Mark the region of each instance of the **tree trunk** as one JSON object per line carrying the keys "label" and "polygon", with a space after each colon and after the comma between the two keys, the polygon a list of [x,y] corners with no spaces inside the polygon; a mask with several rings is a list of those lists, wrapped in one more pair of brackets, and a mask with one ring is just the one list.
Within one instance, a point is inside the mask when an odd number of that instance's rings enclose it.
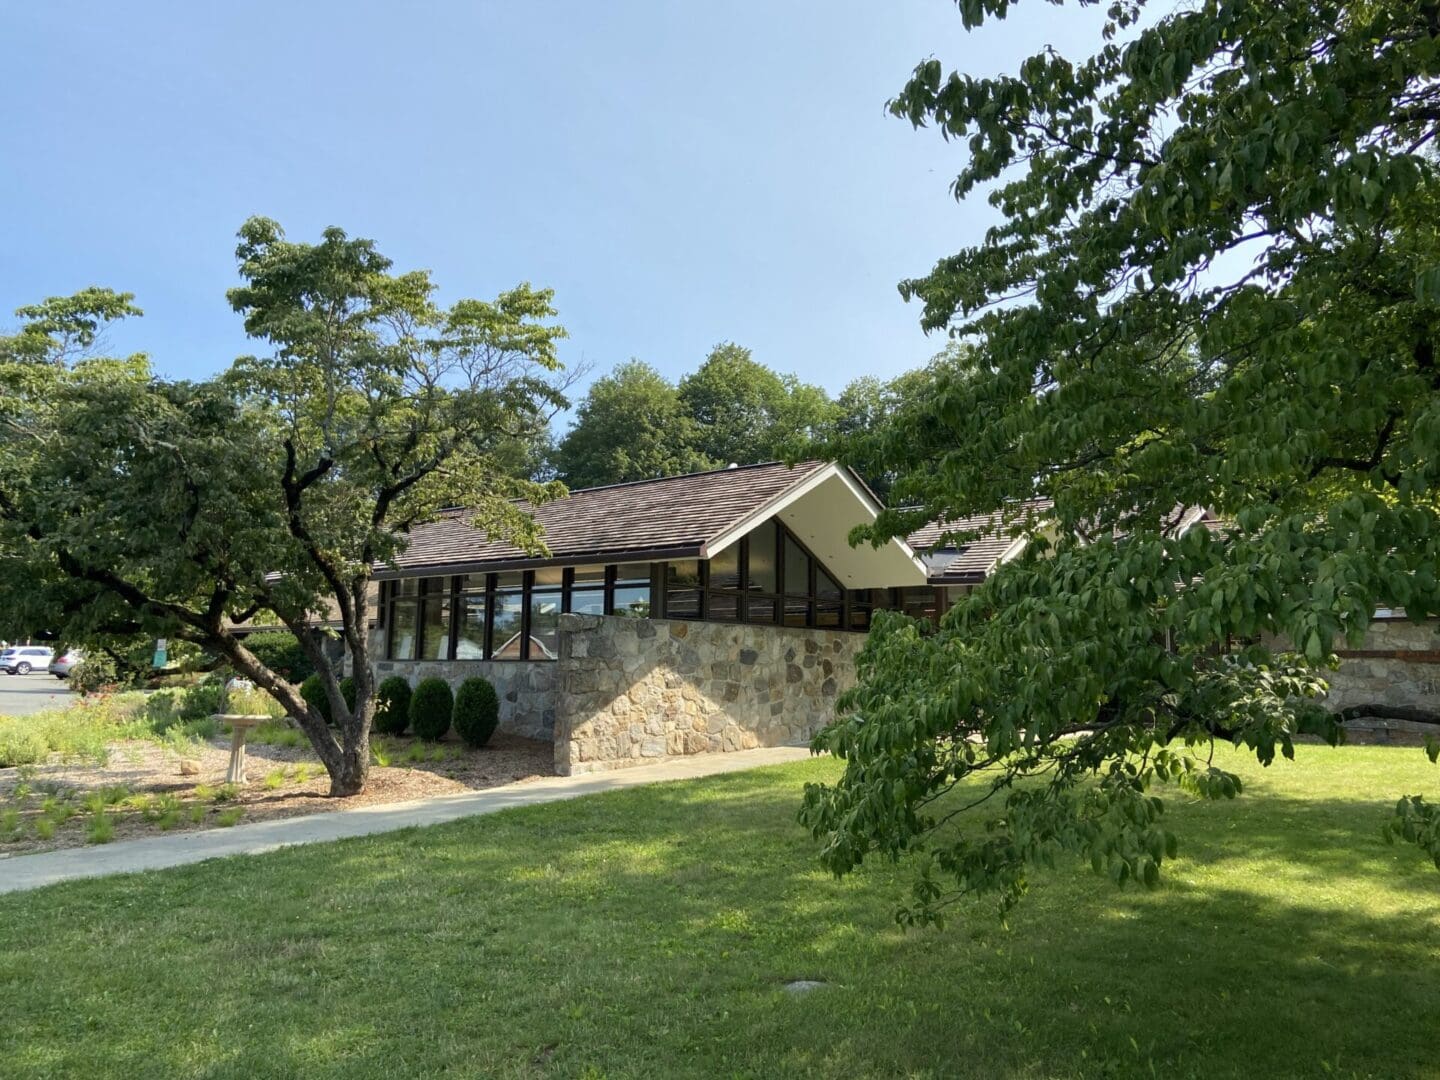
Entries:
{"label": "tree trunk", "polygon": [[369,759],[369,737],[359,740],[347,739],[336,768],[330,770],[331,784],[329,793],[331,797],[347,797],[362,793],[368,779]]}

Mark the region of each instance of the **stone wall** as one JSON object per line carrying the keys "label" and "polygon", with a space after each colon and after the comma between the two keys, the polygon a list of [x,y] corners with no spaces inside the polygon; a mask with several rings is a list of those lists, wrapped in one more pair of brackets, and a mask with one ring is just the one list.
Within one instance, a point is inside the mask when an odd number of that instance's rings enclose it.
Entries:
{"label": "stone wall", "polygon": [[[1325,703],[1336,710],[1371,704],[1419,708],[1440,712],[1440,622],[1432,621],[1418,624],[1402,618],[1376,619],[1371,625],[1361,646],[1337,648],[1341,667],[1328,677],[1330,690]],[[1374,741],[1415,741],[1433,728],[1400,720],[1362,718],[1346,724],[1354,734],[1361,734]]]}
{"label": "stone wall", "polygon": [[865,635],[819,630],[566,614],[561,619],[559,672],[555,733],[557,773],[574,774],[649,763],[662,757],[780,745],[803,745],[832,716],[836,696],[854,681],[855,656],[865,640]]}
{"label": "stone wall", "polygon": [[[445,679],[455,689],[467,678],[482,677],[493,683],[500,698],[500,731],[549,742],[554,736],[556,723],[556,697],[560,681],[557,662],[531,662],[468,660],[454,661],[391,661],[382,659],[375,662],[377,680],[397,673],[408,679],[413,687],[420,679],[436,676]],[[384,656],[383,630],[372,632],[372,656]]]}

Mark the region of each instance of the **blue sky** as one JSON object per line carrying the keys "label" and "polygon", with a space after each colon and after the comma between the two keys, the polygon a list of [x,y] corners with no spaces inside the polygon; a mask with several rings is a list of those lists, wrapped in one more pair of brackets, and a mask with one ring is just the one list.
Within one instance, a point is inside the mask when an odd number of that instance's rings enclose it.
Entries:
{"label": "blue sky", "polygon": [[111,336],[116,351],[146,350],[165,375],[202,378],[251,348],[223,293],[235,281],[234,230],[249,214],[276,217],[293,239],[313,238],[330,223],[375,240],[401,269],[430,268],[445,298],[491,295],[521,280],[553,287],[570,338],[564,355],[604,371],[633,355],[678,378],[721,339],[748,345],[760,361],[836,391],[861,374],[888,376],[921,363],[944,343],[918,330],[919,308],[901,302],[894,285],[980,237],[992,214],[980,199],[958,207],[947,191],[965,150],[885,115],[883,105],[925,56],[977,74],[1007,71],[1048,43],[1075,57],[1092,50],[1097,14],[1022,2],[1006,22],[968,35],[949,0],[779,3],[412,3],[82,4],[52,0],[3,6],[5,166],[1,171],[0,327],[16,306],[97,283],[135,292],[147,317]]}

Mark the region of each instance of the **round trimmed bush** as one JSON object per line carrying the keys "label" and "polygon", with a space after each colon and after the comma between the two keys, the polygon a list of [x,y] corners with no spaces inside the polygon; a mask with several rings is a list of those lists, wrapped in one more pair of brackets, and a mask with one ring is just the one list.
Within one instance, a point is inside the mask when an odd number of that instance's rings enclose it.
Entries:
{"label": "round trimmed bush", "polygon": [[454,701],[453,722],[457,732],[468,746],[479,748],[485,746],[498,726],[500,702],[496,690],[488,680],[478,677],[465,679],[457,693]]}
{"label": "round trimmed bush", "polygon": [[451,726],[454,702],[453,692],[446,681],[437,677],[422,679],[414,689],[410,705],[410,720],[413,733],[424,740],[433,742],[442,738]]}
{"label": "round trimmed bush", "polygon": [[300,690],[300,695],[312,708],[316,710],[327,724],[333,723],[332,712],[327,694],[319,674],[312,674],[301,683]]}
{"label": "round trimmed bush", "polygon": [[409,682],[403,676],[396,675],[385,678],[376,689],[376,704],[373,725],[382,734],[397,736],[403,734],[409,725],[412,691]]}

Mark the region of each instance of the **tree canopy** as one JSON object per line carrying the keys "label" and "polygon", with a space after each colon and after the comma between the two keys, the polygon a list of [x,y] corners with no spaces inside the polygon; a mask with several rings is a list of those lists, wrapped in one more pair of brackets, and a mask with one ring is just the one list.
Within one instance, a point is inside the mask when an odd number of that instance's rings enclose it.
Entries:
{"label": "tree canopy", "polygon": [[[874,541],[930,520],[1000,512],[995,528],[1035,531],[1028,556],[1004,567],[931,628],[892,614],[877,620],[841,718],[816,741],[847,761],[840,782],[807,790],[803,818],[823,841],[825,864],[842,874],[872,855],[913,856],[919,877],[902,919],[933,920],[966,895],[1016,902],[1034,866],[1077,857],[1116,879],[1154,885],[1178,841],[1162,820],[1166,789],[1231,798],[1241,783],[1209,760],[1216,738],[1249,747],[1263,763],[1294,754],[1303,733],[1338,739],[1337,720],[1318,703],[1335,647],[1359,641],[1378,606],[1400,607],[1417,620],[1440,613],[1440,366],[1440,195],[1433,158],[1440,121],[1440,19],[1430,1],[1208,0],[1160,16],[1125,0],[1112,7],[1095,55],[1074,60],[1049,49],[1002,78],[975,78],[926,59],[891,104],[891,112],[969,150],[953,191],[963,201],[984,193],[1000,218],[981,241],[900,287],[923,306],[923,324],[970,346],[903,420],[849,439],[847,458],[888,463],[895,475],[893,509],[863,535]],[[1401,798],[1388,830],[1440,859],[1440,816],[1418,795]],[[1006,16],[1010,0],[961,0],[966,27]],[[1228,528],[1179,528],[1178,509],[1208,506]],[[1045,522],[1018,520],[1026,498],[1054,500]]]}
{"label": "tree canopy", "polygon": [[554,458],[557,471],[569,487],[581,488],[709,469],[714,464],[696,448],[695,422],[682,405],[676,387],[651,366],[633,359],[593,383],[577,408],[575,424],[557,447]]}
{"label": "tree canopy", "polygon": [[575,423],[559,444],[554,458],[559,476],[571,487],[577,488],[785,458],[803,449],[809,440],[828,433],[837,413],[824,389],[776,372],[754,360],[750,351],[731,342],[715,346],[701,366],[674,385],[652,367],[634,359],[594,383],[578,408]]}
{"label": "tree canopy", "polygon": [[[125,295],[96,289],[22,310],[23,328],[0,347],[0,551],[12,566],[0,582],[0,602],[33,620],[45,619],[66,642],[119,633],[141,633],[201,643],[276,698],[300,723],[330,775],[334,794],[354,794],[366,783],[374,689],[368,643],[371,574],[404,547],[407,530],[447,505],[465,504],[478,526],[530,550],[544,549],[536,524],[513,500],[540,502],[563,491],[513,474],[515,444],[540,432],[563,400],[552,293],[522,284],[490,301],[465,299],[442,309],[426,272],[395,273],[373,243],[329,228],[317,244],[290,241],[274,221],[254,217],[241,228],[237,250],[241,282],[228,296],[252,337],[268,346],[266,354],[240,358],[217,379],[196,383],[158,378],[142,356],[118,359],[78,354],[109,320],[137,313]],[[324,681],[334,726],[249,650],[234,629],[264,610],[295,635]],[[322,648],[320,623],[331,621],[355,680],[355,705],[348,707]]]}

